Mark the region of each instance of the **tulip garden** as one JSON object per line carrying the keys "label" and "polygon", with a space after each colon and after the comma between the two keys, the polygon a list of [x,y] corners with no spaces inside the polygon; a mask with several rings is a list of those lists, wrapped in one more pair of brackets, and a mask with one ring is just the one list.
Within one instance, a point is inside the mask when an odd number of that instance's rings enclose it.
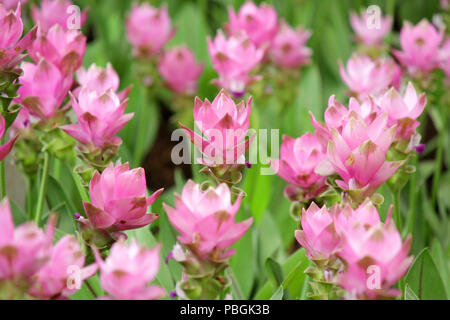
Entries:
{"label": "tulip garden", "polygon": [[281,0],[273,1],[214,0],[120,1],[80,0],[0,0],[0,300],[241,300],[448,300],[450,291],[450,1]]}

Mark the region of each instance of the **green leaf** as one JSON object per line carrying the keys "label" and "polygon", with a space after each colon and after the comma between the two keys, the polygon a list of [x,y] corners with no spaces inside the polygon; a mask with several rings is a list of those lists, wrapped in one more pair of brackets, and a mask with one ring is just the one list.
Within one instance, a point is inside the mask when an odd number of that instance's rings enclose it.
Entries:
{"label": "green leaf", "polygon": [[282,283],[284,279],[284,276],[282,268],[273,258],[270,257],[266,259],[265,266],[266,272],[268,276],[270,284],[271,283],[273,287],[274,288],[275,288],[279,287]]}
{"label": "green leaf", "polygon": [[404,296],[404,300],[419,300],[419,299],[407,283],[405,286]]}
{"label": "green leaf", "polygon": [[270,299],[271,300],[282,300],[283,298],[284,291],[282,287],[280,286],[278,289]]}

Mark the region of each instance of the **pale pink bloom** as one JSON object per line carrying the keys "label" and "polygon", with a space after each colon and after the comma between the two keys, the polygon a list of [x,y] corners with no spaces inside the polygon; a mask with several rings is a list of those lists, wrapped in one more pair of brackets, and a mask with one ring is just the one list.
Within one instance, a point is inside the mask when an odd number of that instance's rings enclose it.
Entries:
{"label": "pale pink bloom", "polygon": [[31,8],[31,13],[33,20],[39,27],[44,32],[48,30],[52,27],[57,24],[65,30],[72,29],[80,29],[87,19],[87,11],[85,10],[79,13],[78,17],[75,15],[78,13],[70,0],[42,0],[41,5],[39,8],[33,5]]}
{"label": "pale pink bloom", "polygon": [[380,44],[391,29],[392,25],[392,18],[380,16],[378,20],[374,15],[370,15],[365,12],[360,16],[353,12],[350,15],[350,22],[353,29],[356,34],[356,40],[368,46]]}
{"label": "pale pink bloom", "polygon": [[19,3],[15,11],[10,11],[6,9],[1,5],[0,6],[0,69],[7,68],[5,69],[13,68],[26,57],[21,53],[30,46],[30,44],[34,39],[36,35],[36,28],[33,28],[26,36],[21,39],[23,31],[23,24],[21,18],[21,7]]}
{"label": "pale pink bloom", "polygon": [[413,256],[408,257],[411,244],[411,237],[409,236],[403,244],[401,236],[389,214],[389,216],[385,224],[379,223],[373,226],[365,225],[361,223],[355,225],[342,234],[342,246],[338,254],[346,266],[344,272],[338,275],[338,282],[340,286],[347,290],[348,294],[360,298],[371,298],[397,296],[400,292],[391,288],[407,271],[413,259]]}
{"label": "pale pink bloom", "polygon": [[21,67],[23,71],[23,75],[18,79],[21,85],[18,90],[19,97],[18,100],[34,115],[44,120],[51,118],[59,112],[72,82],[71,76],[65,77],[57,67],[45,59],[41,59],[37,64],[26,62],[22,63]]}
{"label": "pale pink bloom", "polygon": [[70,75],[81,66],[86,47],[86,37],[80,32],[76,30],[66,30],[57,24],[50,28],[46,33],[39,29],[39,34],[36,40],[32,44],[28,50],[30,57],[37,63],[43,58],[52,63],[59,68],[64,75]]}
{"label": "pale pink bloom", "polygon": [[8,10],[12,10],[16,9],[20,2],[21,6],[22,5],[26,4],[28,0],[0,0],[0,7],[2,4],[4,8]]}
{"label": "pale pink bloom", "polygon": [[252,223],[253,217],[242,222],[236,223],[235,216],[240,206],[243,195],[240,194],[234,204],[231,201],[231,193],[229,188],[224,182],[215,188],[211,187],[204,191],[190,179],[183,188],[181,196],[175,193],[175,209],[165,204],[163,204],[165,210],[171,223],[180,233],[178,240],[188,248],[201,259],[223,260],[234,254],[234,250],[228,248],[243,236]]}
{"label": "pale pink bloom", "polygon": [[208,49],[213,63],[213,67],[219,75],[219,79],[215,79],[215,84],[229,90],[238,96],[244,92],[247,85],[256,80],[261,78],[257,76],[250,76],[249,74],[261,61],[264,55],[264,50],[256,48],[250,41],[245,33],[237,33],[227,39],[220,29],[213,41],[208,37]]}
{"label": "pale pink bloom", "polygon": [[278,19],[276,10],[271,6],[263,3],[259,7],[249,0],[240,8],[238,14],[231,8],[229,8],[229,22],[226,26],[227,32],[232,35],[241,31],[245,31],[248,35],[253,44],[259,47],[264,44],[269,45],[277,34],[278,28]]}
{"label": "pale pink bloom", "polygon": [[444,72],[447,78],[450,78],[450,38],[447,38],[442,46],[442,47],[439,52],[439,58],[440,64],[439,62],[440,67]]}
{"label": "pale pink bloom", "polygon": [[96,263],[84,268],[85,258],[83,251],[74,235],[68,235],[60,239],[56,245],[52,248],[50,260],[33,276],[33,285],[29,291],[30,295],[44,299],[64,299],[69,295],[74,293],[81,287],[82,281],[92,276],[97,270]]}
{"label": "pale pink bloom", "polygon": [[[0,161],[2,161],[9,153],[13,147],[16,140],[17,140],[18,136],[19,135],[15,135],[12,139],[2,145],[0,145]],[[6,124],[5,119],[0,113],[0,139],[4,136],[6,128]]]}
{"label": "pale pink bloom", "polygon": [[445,34],[443,29],[438,30],[431,24],[427,20],[423,19],[420,23],[415,26],[406,21],[400,32],[400,42],[402,51],[393,50],[395,57],[413,74],[419,71],[426,73],[438,67],[439,61],[439,47]]}
{"label": "pale pink bloom", "polygon": [[348,203],[341,208],[334,210],[333,219],[336,232],[341,236],[348,232],[356,226],[360,225],[368,227],[378,225],[380,222],[380,217],[377,209],[369,199],[366,199],[357,209],[353,209]]}
{"label": "pale pink bloom", "polygon": [[382,59],[372,60],[369,56],[359,53],[354,55],[347,61],[346,68],[340,62],[340,76],[349,88],[351,92],[357,94],[358,98],[363,98],[369,95],[378,95],[387,89],[394,79],[394,76],[397,71],[395,62],[391,59]]}
{"label": "pale pink bloom", "polygon": [[122,300],[154,300],[162,297],[166,294],[161,287],[148,284],[155,279],[159,269],[160,259],[160,244],[152,249],[147,249],[139,245],[134,239],[127,245],[123,239],[121,239],[113,245],[107,258],[103,261],[97,249],[94,249],[95,257],[100,269],[100,282],[103,289],[111,295],[113,299]]}
{"label": "pale pink bloom", "polygon": [[311,34],[310,32],[300,27],[295,30],[287,24],[283,22],[279,31],[269,49],[269,53],[276,64],[283,67],[292,68],[297,68],[303,65],[310,63],[310,57],[312,53],[312,50],[306,46],[306,41],[310,38]]}
{"label": "pale pink bloom", "polygon": [[120,82],[119,76],[118,75],[109,62],[105,68],[98,67],[95,63],[91,65],[86,71],[83,67],[76,71],[77,80],[81,88],[85,87],[90,89],[90,91],[95,91],[100,94],[106,92],[110,89],[115,92],[118,90]]}
{"label": "pale pink bloom", "polygon": [[203,102],[196,96],[194,108],[194,119],[195,123],[203,135],[203,137],[190,129],[180,124],[196,147],[201,151],[204,157],[201,162],[208,165],[213,166],[217,164],[244,164],[245,157],[244,153],[249,147],[255,135],[246,140],[249,127],[249,118],[251,110],[251,96],[246,102],[242,101],[236,105],[232,98],[222,89],[211,104],[206,98]]}
{"label": "pale pink bloom", "polygon": [[147,3],[140,4],[134,3],[130,13],[126,21],[126,28],[127,36],[134,49],[136,55],[152,55],[160,51],[163,46],[171,39],[175,32],[175,28],[172,28],[167,6],[165,5],[158,9],[153,7]]}
{"label": "pale pink bloom", "polygon": [[145,226],[157,219],[159,215],[153,214],[147,214],[147,209],[159,196],[164,189],[159,189],[149,197],[146,196],[146,180],[145,173],[143,168],[137,168],[130,170],[128,163],[114,167],[112,163],[100,174],[97,170],[90,181],[89,187],[91,202],[85,202],[83,203],[90,225],[95,229],[102,229],[113,232],[138,228]]}
{"label": "pale pink bloom", "polygon": [[442,9],[444,10],[448,10],[450,7],[450,0],[440,0],[440,4]]}
{"label": "pale pink bloom", "polygon": [[[295,236],[300,245],[305,248],[307,252],[306,254],[310,259],[317,260],[324,260],[329,258],[334,255],[340,244],[340,239],[334,227],[333,213],[327,209],[325,205],[320,209],[313,201],[307,210],[302,209],[301,222],[302,230],[295,230]],[[333,208],[329,210],[336,210]]]}
{"label": "pale pink bloom", "polygon": [[382,111],[388,113],[390,124],[393,124],[397,125],[397,138],[409,140],[415,132],[415,130],[419,125],[417,119],[422,113],[427,103],[426,93],[418,95],[413,85],[409,82],[403,96],[400,95],[398,91],[392,88],[380,98],[380,107]]}
{"label": "pale pink bloom", "polygon": [[135,115],[132,113],[124,114],[128,99],[121,101],[111,88],[105,92],[90,91],[90,87],[83,87],[79,93],[77,98],[71,95],[72,106],[78,118],[78,124],[70,124],[61,127],[64,131],[73,137],[81,143],[89,147],[93,146],[102,149],[111,146],[118,146],[123,142],[119,137],[115,136],[126,124]]}
{"label": "pale pink bloom", "polygon": [[197,64],[195,57],[191,50],[185,46],[179,46],[166,51],[158,65],[159,72],[165,81],[172,90],[178,93],[186,93],[191,94],[195,92],[197,88],[197,81],[203,70],[203,64]]}

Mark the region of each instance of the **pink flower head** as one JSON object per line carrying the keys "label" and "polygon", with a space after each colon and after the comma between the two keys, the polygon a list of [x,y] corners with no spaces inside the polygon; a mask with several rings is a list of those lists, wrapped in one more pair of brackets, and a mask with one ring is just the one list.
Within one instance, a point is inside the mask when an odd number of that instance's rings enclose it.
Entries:
{"label": "pink flower head", "polygon": [[158,245],[152,249],[147,249],[139,245],[134,239],[127,245],[122,238],[112,246],[109,256],[103,261],[97,249],[94,249],[95,257],[100,269],[100,281],[102,288],[110,294],[113,299],[122,300],[154,300],[162,297],[166,294],[161,287],[148,284],[155,279],[159,269],[160,259],[160,246]]}
{"label": "pink flower head", "polygon": [[270,54],[275,63],[280,66],[290,68],[297,68],[303,65],[310,63],[310,57],[312,53],[311,49],[305,46],[306,42],[310,38],[311,34],[310,32],[300,27],[295,30],[287,24],[283,22],[279,31],[269,49]]}
{"label": "pink flower head", "polygon": [[81,287],[82,281],[92,276],[97,270],[97,266],[94,264],[84,268],[85,257],[77,240],[73,235],[67,235],[62,238],[52,249],[50,260],[34,275],[33,281],[33,285],[29,292],[33,296],[43,299],[58,299],[65,298],[69,295],[74,293]]}
{"label": "pink flower head", "polygon": [[444,72],[448,79],[449,77],[450,79],[450,38],[447,38],[439,52],[439,58],[440,64],[439,62],[440,67]]}
{"label": "pink flower head", "polygon": [[363,98],[369,95],[377,95],[381,93],[389,87],[393,80],[396,72],[397,71],[395,62],[391,59],[383,59],[373,60],[368,56],[364,54],[353,54],[351,58],[348,61],[345,68],[340,62],[340,76],[349,88],[351,92],[357,94],[358,98]]}
{"label": "pink flower head", "polygon": [[401,139],[409,140],[415,132],[415,130],[419,125],[417,119],[422,113],[427,103],[426,93],[418,95],[414,87],[410,82],[409,82],[403,97],[393,87],[380,98],[380,106],[383,112],[386,112],[389,116],[389,120],[391,124],[397,124],[397,137]]}
{"label": "pink flower head", "polygon": [[112,146],[118,146],[123,142],[120,138],[115,136],[135,114],[132,113],[124,114],[128,99],[121,102],[119,98],[111,88],[105,92],[90,91],[90,88],[84,86],[79,93],[78,98],[71,95],[72,105],[78,119],[78,124],[70,124],[61,127],[64,131],[86,146],[103,149]]}
{"label": "pink flower head", "polygon": [[33,20],[43,32],[47,31],[55,25],[58,25],[65,30],[73,30],[80,29],[87,19],[87,11],[79,12],[79,8],[73,5],[73,3],[69,0],[42,0],[40,8],[32,5],[31,12]]}
{"label": "pink flower head", "polygon": [[109,62],[105,69],[97,66],[96,64],[92,64],[88,69],[81,68],[76,72],[77,80],[81,88],[85,87],[90,89],[90,91],[95,91],[100,94],[106,92],[111,89],[115,92],[118,90],[119,86],[120,80],[118,75]]}
{"label": "pink flower head", "polygon": [[160,8],[155,8],[146,3],[139,5],[134,3],[130,13],[126,21],[127,36],[134,49],[136,55],[152,55],[160,51],[161,48],[171,39],[175,32],[171,25],[171,21],[169,15],[167,5],[164,5]]}
{"label": "pink flower head", "polygon": [[21,86],[18,90],[19,97],[18,100],[34,115],[44,120],[54,117],[60,109],[72,82],[71,76],[66,78],[54,64],[42,58],[37,64],[26,62],[21,65],[24,73],[19,79]]}
{"label": "pink flower head", "polygon": [[235,223],[235,216],[240,206],[242,198],[242,194],[240,194],[234,204],[231,203],[231,193],[229,188],[224,182],[215,188],[211,187],[204,191],[190,179],[183,188],[181,196],[175,193],[175,209],[165,204],[163,204],[165,210],[171,223],[180,233],[178,240],[187,247],[201,259],[223,260],[234,254],[234,250],[228,248],[242,237],[250,226],[254,218],[250,218],[242,222]]}
{"label": "pink flower head", "polygon": [[390,288],[407,272],[413,258],[408,256],[411,244],[411,237],[409,236],[403,244],[401,236],[394,223],[389,216],[385,224],[380,223],[373,226],[358,224],[343,233],[342,247],[338,254],[341,260],[345,263],[346,267],[345,271],[338,276],[338,283],[342,287],[353,297],[373,299],[379,297],[397,296],[399,292]]}
{"label": "pink flower head", "polygon": [[426,73],[438,67],[439,61],[439,47],[442,41],[444,34],[444,30],[438,30],[425,19],[415,26],[406,21],[400,32],[400,42],[402,51],[393,50],[394,55],[404,66],[408,67],[409,71],[413,74],[419,71]]}
{"label": "pink flower head", "polygon": [[352,12],[350,15],[350,22],[353,29],[356,34],[356,39],[365,45],[370,46],[380,44],[391,29],[392,25],[392,17],[387,17],[379,16],[379,20],[375,19],[375,17],[365,12],[360,16]]}
{"label": "pink flower head", "polygon": [[326,150],[316,136],[310,133],[307,133],[296,139],[284,135],[282,140],[280,159],[276,159],[270,160],[271,166],[278,175],[291,184],[285,191],[290,199],[297,194],[296,189],[300,189],[304,193],[303,197],[307,200],[320,194],[326,187],[325,182],[326,178],[315,173],[317,167],[326,157]]}
{"label": "pink flower head", "polygon": [[157,219],[159,215],[153,214],[147,214],[147,209],[159,196],[164,189],[160,189],[147,198],[146,194],[146,182],[145,173],[143,168],[129,169],[129,164],[119,165],[115,167],[111,164],[100,174],[97,170],[90,182],[89,186],[91,201],[83,203],[90,225],[95,229],[104,229],[112,232],[139,228],[147,225]]}
{"label": "pink flower head", "polygon": [[357,209],[353,209],[348,203],[334,211],[333,217],[334,225],[336,231],[340,236],[348,232],[356,226],[361,225],[367,227],[378,225],[380,222],[380,217],[377,209],[369,199],[366,199],[363,203],[359,205]]}
{"label": "pink flower head", "polygon": [[86,37],[80,32],[76,30],[67,30],[62,28],[59,24],[55,24],[46,32],[41,32],[36,40],[32,44],[28,50],[31,58],[36,62],[39,62],[41,58],[44,58],[59,68],[64,75],[70,75],[82,65],[82,61],[86,48]]}
{"label": "pink flower head", "polygon": [[202,133],[203,137],[186,127],[180,124],[196,147],[201,151],[204,157],[200,161],[209,166],[214,166],[218,164],[245,164],[245,152],[249,147],[254,138],[254,135],[245,140],[249,127],[249,118],[251,110],[251,98],[249,98],[245,104],[242,100],[237,106],[235,103],[223,89],[211,103],[206,98],[203,102],[196,96],[194,108],[194,121]]}
{"label": "pink flower head", "polygon": [[0,5],[4,5],[2,6],[7,10],[12,10],[16,9],[20,2],[21,5],[26,4],[28,0],[0,0]]}
{"label": "pink flower head", "polygon": [[0,69],[6,68],[7,69],[13,68],[25,58],[25,55],[20,54],[31,44],[36,35],[36,28],[33,28],[26,36],[21,39],[23,31],[23,24],[21,18],[21,8],[20,3],[15,11],[5,9],[0,3],[0,31],[1,29],[0,38]]}
{"label": "pink flower head", "polygon": [[322,260],[329,259],[335,252],[337,250],[340,243],[340,239],[334,228],[333,214],[327,209],[325,205],[320,209],[313,201],[307,210],[303,209],[302,211],[301,222],[302,230],[295,230],[295,236],[300,245],[306,249],[308,258],[315,260]]}
{"label": "pink flower head", "polygon": [[257,76],[250,76],[249,74],[260,62],[264,55],[264,50],[256,48],[250,41],[246,34],[241,32],[233,35],[226,39],[225,35],[219,30],[214,40],[208,39],[208,47],[214,68],[219,75],[219,79],[215,79],[215,84],[229,90],[237,96],[242,95],[247,85],[256,80],[261,79]]}
{"label": "pink flower head", "polygon": [[240,8],[238,14],[231,8],[229,8],[229,24],[225,26],[230,36],[241,31],[245,31],[254,45],[258,47],[262,46],[264,44],[269,45],[277,34],[278,28],[278,19],[276,10],[273,7],[263,3],[259,7],[249,0]]}
{"label": "pink flower head", "polygon": [[195,92],[197,87],[197,81],[203,70],[203,64],[197,64],[193,53],[185,46],[179,46],[165,52],[161,60],[158,65],[159,72],[172,90],[178,93],[187,93],[191,94]]}
{"label": "pink flower head", "polygon": [[[0,146],[0,161],[2,161],[9,153],[13,147],[16,140],[17,140],[18,136],[19,135],[17,135],[4,144]],[[6,124],[5,119],[0,113],[0,139],[2,138],[5,133],[6,128]]]}

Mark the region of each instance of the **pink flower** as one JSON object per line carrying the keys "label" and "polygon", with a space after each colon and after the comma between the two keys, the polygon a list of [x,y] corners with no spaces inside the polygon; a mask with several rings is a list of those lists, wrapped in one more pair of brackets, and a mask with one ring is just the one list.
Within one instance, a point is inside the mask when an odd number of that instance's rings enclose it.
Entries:
{"label": "pink flower", "polygon": [[392,17],[384,17],[380,16],[378,22],[374,16],[363,13],[360,17],[355,13],[350,13],[350,22],[353,29],[356,34],[356,39],[360,42],[368,46],[376,45],[382,43],[384,37],[388,34],[391,29],[392,25]]}
{"label": "pink flower", "polygon": [[302,230],[295,230],[295,236],[300,245],[306,249],[308,257],[313,260],[322,260],[329,259],[337,250],[340,243],[340,239],[334,227],[333,214],[324,206],[320,209],[313,201],[307,210],[303,209],[302,211],[301,222]]}
{"label": "pink flower", "polygon": [[269,45],[277,34],[278,28],[278,19],[276,11],[273,7],[263,3],[259,7],[249,0],[240,8],[238,13],[235,13],[233,9],[229,7],[229,23],[226,28],[230,36],[241,31],[245,31],[254,45],[259,47],[264,44]]}
{"label": "pink flower", "polygon": [[67,235],[62,238],[52,249],[50,260],[34,275],[33,285],[29,292],[33,296],[43,299],[58,299],[65,298],[69,295],[74,293],[81,287],[82,281],[92,276],[97,270],[97,266],[94,264],[84,268],[85,257],[77,240],[74,235]]}
{"label": "pink flower", "polygon": [[95,229],[104,229],[112,232],[138,228],[145,226],[157,219],[159,215],[153,214],[147,214],[147,209],[159,196],[164,189],[160,189],[147,198],[146,194],[146,182],[145,173],[143,168],[138,168],[130,170],[128,163],[114,167],[111,163],[101,174],[97,170],[90,182],[89,186],[91,201],[83,203],[90,225]]}
{"label": "pink flower", "polygon": [[419,122],[416,120],[422,113],[427,103],[426,93],[423,93],[418,96],[414,86],[409,82],[403,97],[393,88],[392,88],[380,98],[380,107],[382,111],[387,113],[391,124],[397,124],[397,137],[401,139],[409,140],[414,133],[416,128],[419,126]]}
{"label": "pink flower", "polygon": [[89,148],[98,148],[103,149],[112,146],[118,146],[123,142],[120,138],[115,136],[135,114],[132,113],[124,114],[128,99],[121,102],[118,96],[110,89],[105,92],[90,91],[90,88],[84,86],[79,93],[78,98],[76,98],[71,94],[72,106],[77,116],[79,123],[66,125],[61,127],[64,131]]}
{"label": "pink flower", "polygon": [[64,76],[56,66],[44,59],[41,59],[38,64],[24,62],[21,66],[24,73],[19,79],[21,86],[18,90],[19,97],[18,100],[34,115],[44,120],[54,117],[60,109],[72,82],[72,78]]}
{"label": "pink flower", "polygon": [[86,37],[78,31],[74,30],[66,30],[57,24],[51,27],[47,32],[41,32],[36,40],[32,44],[28,50],[31,58],[36,62],[39,62],[41,58],[43,58],[57,66],[64,75],[70,75],[82,65],[82,61],[86,48]]}
{"label": "pink flower", "polygon": [[411,244],[411,237],[409,236],[403,244],[401,236],[396,228],[394,223],[389,216],[385,224],[380,223],[373,226],[358,224],[343,233],[342,247],[338,254],[340,258],[345,262],[346,267],[345,271],[338,276],[338,282],[340,286],[347,290],[348,294],[360,298],[364,298],[373,299],[379,297],[388,297],[395,296],[399,294],[398,290],[391,289],[392,285],[396,283],[407,271],[413,259],[413,256],[408,257]]}
{"label": "pink flower", "polygon": [[308,200],[318,195],[326,189],[325,180],[327,179],[315,173],[317,167],[326,157],[326,150],[314,134],[307,133],[296,139],[287,136],[283,136],[280,159],[274,159],[270,160],[271,166],[277,174],[291,184],[285,189],[285,193],[290,198],[296,197],[299,193],[303,193],[304,200]]}
{"label": "pink flower", "polygon": [[310,38],[311,34],[310,32],[300,27],[295,30],[287,24],[283,22],[279,31],[269,49],[270,54],[275,63],[280,66],[290,68],[297,68],[303,65],[310,63],[310,57],[312,53],[311,49],[305,46],[306,42]]}
{"label": "pink flower", "polygon": [[215,84],[219,86],[227,89],[236,94],[236,96],[240,95],[244,92],[247,85],[256,80],[261,78],[257,76],[249,76],[249,72],[253,70],[260,62],[264,55],[264,50],[256,48],[250,41],[248,37],[243,33],[236,34],[226,39],[224,34],[219,30],[214,40],[208,39],[208,45],[209,53],[213,62],[213,66],[219,75],[219,79],[215,80]]}
{"label": "pink flower", "polygon": [[[15,135],[13,138],[4,144],[0,146],[0,161],[2,161],[9,153],[13,147],[16,140],[17,140],[18,136],[19,135]],[[6,128],[6,124],[5,119],[1,114],[0,116],[0,139],[2,138],[5,133]]]}
{"label": "pink flower", "polygon": [[0,0],[0,5],[4,5],[2,6],[7,10],[12,10],[16,9],[20,2],[21,5],[26,4],[28,0]]}
{"label": "pink flower", "polygon": [[369,199],[366,199],[357,209],[353,209],[348,203],[341,208],[334,210],[333,219],[336,232],[341,236],[346,233],[351,231],[355,227],[360,225],[366,227],[375,226],[380,223],[380,217],[377,209]]}
{"label": "pink flower", "polygon": [[168,42],[175,33],[175,29],[172,28],[167,6],[168,5],[164,5],[159,9],[155,8],[146,3],[139,5],[134,3],[130,13],[126,21],[127,36],[134,49],[135,54],[144,56],[148,55],[152,55],[160,51],[164,44]]}
{"label": "pink flower", "polygon": [[166,294],[161,287],[154,285],[149,285],[149,282],[153,281],[158,273],[160,261],[160,246],[158,245],[152,249],[148,249],[140,246],[134,239],[128,246],[123,239],[116,242],[112,247],[109,255],[104,262],[97,249],[94,249],[95,256],[101,272],[100,277],[100,282],[103,289],[112,295],[112,299],[123,300],[154,300],[162,297]]}
{"label": "pink flower", "polygon": [[203,64],[197,64],[193,53],[185,46],[180,46],[165,52],[161,60],[158,65],[159,72],[171,89],[178,93],[187,93],[191,94],[195,92],[197,87],[197,81],[203,70]]}
{"label": "pink flower", "polygon": [[175,193],[175,209],[165,204],[163,204],[165,210],[171,223],[180,233],[178,240],[187,247],[201,259],[223,260],[234,254],[234,250],[228,248],[242,237],[250,226],[253,220],[253,217],[241,222],[235,224],[235,216],[240,206],[243,195],[241,193],[233,205],[231,202],[231,193],[229,188],[224,182],[215,188],[211,187],[203,191],[200,186],[189,180],[183,188],[181,196]]}
{"label": "pink flower", "polygon": [[395,62],[391,59],[383,59],[373,60],[368,56],[364,54],[353,54],[351,58],[349,59],[345,68],[340,62],[340,73],[341,77],[352,93],[356,93],[359,98],[363,98],[369,95],[378,95],[388,88],[388,86],[392,83],[396,71],[397,71]]}
{"label": "pink flower", "polygon": [[6,68],[7,69],[13,68],[25,58],[25,55],[20,54],[31,44],[36,35],[36,28],[33,28],[26,36],[21,39],[23,30],[23,24],[21,18],[21,7],[19,3],[15,11],[8,11],[0,4],[0,31],[1,29],[0,38],[0,69]]}
{"label": "pink flower", "polygon": [[406,21],[400,33],[400,42],[402,50],[403,51],[393,50],[393,52],[396,57],[404,66],[408,67],[409,71],[413,74],[419,71],[426,73],[438,67],[439,59],[439,47],[442,41],[444,34],[444,30],[438,30],[425,19],[415,26]]}
{"label": "pink flower", "polygon": [[73,29],[80,29],[85,22],[87,17],[87,11],[78,12],[71,1],[67,0],[42,0],[40,8],[32,5],[31,12],[33,20],[39,27],[44,32],[48,30],[52,27],[57,24],[65,30]]}
{"label": "pink flower", "polygon": [[203,102],[196,96],[194,108],[194,120],[204,137],[189,129],[180,124],[196,147],[202,152],[204,158],[199,160],[203,163],[210,166],[214,166],[218,164],[245,164],[245,158],[244,154],[253,140],[254,135],[248,139],[245,139],[249,128],[249,118],[251,110],[251,97],[247,100],[246,104],[242,100],[237,106],[234,102],[224,90],[221,91],[211,104],[206,98]]}
{"label": "pink flower", "polygon": [[439,52],[439,58],[440,64],[439,62],[440,67],[444,72],[448,79],[449,77],[450,79],[450,38],[447,38]]}

